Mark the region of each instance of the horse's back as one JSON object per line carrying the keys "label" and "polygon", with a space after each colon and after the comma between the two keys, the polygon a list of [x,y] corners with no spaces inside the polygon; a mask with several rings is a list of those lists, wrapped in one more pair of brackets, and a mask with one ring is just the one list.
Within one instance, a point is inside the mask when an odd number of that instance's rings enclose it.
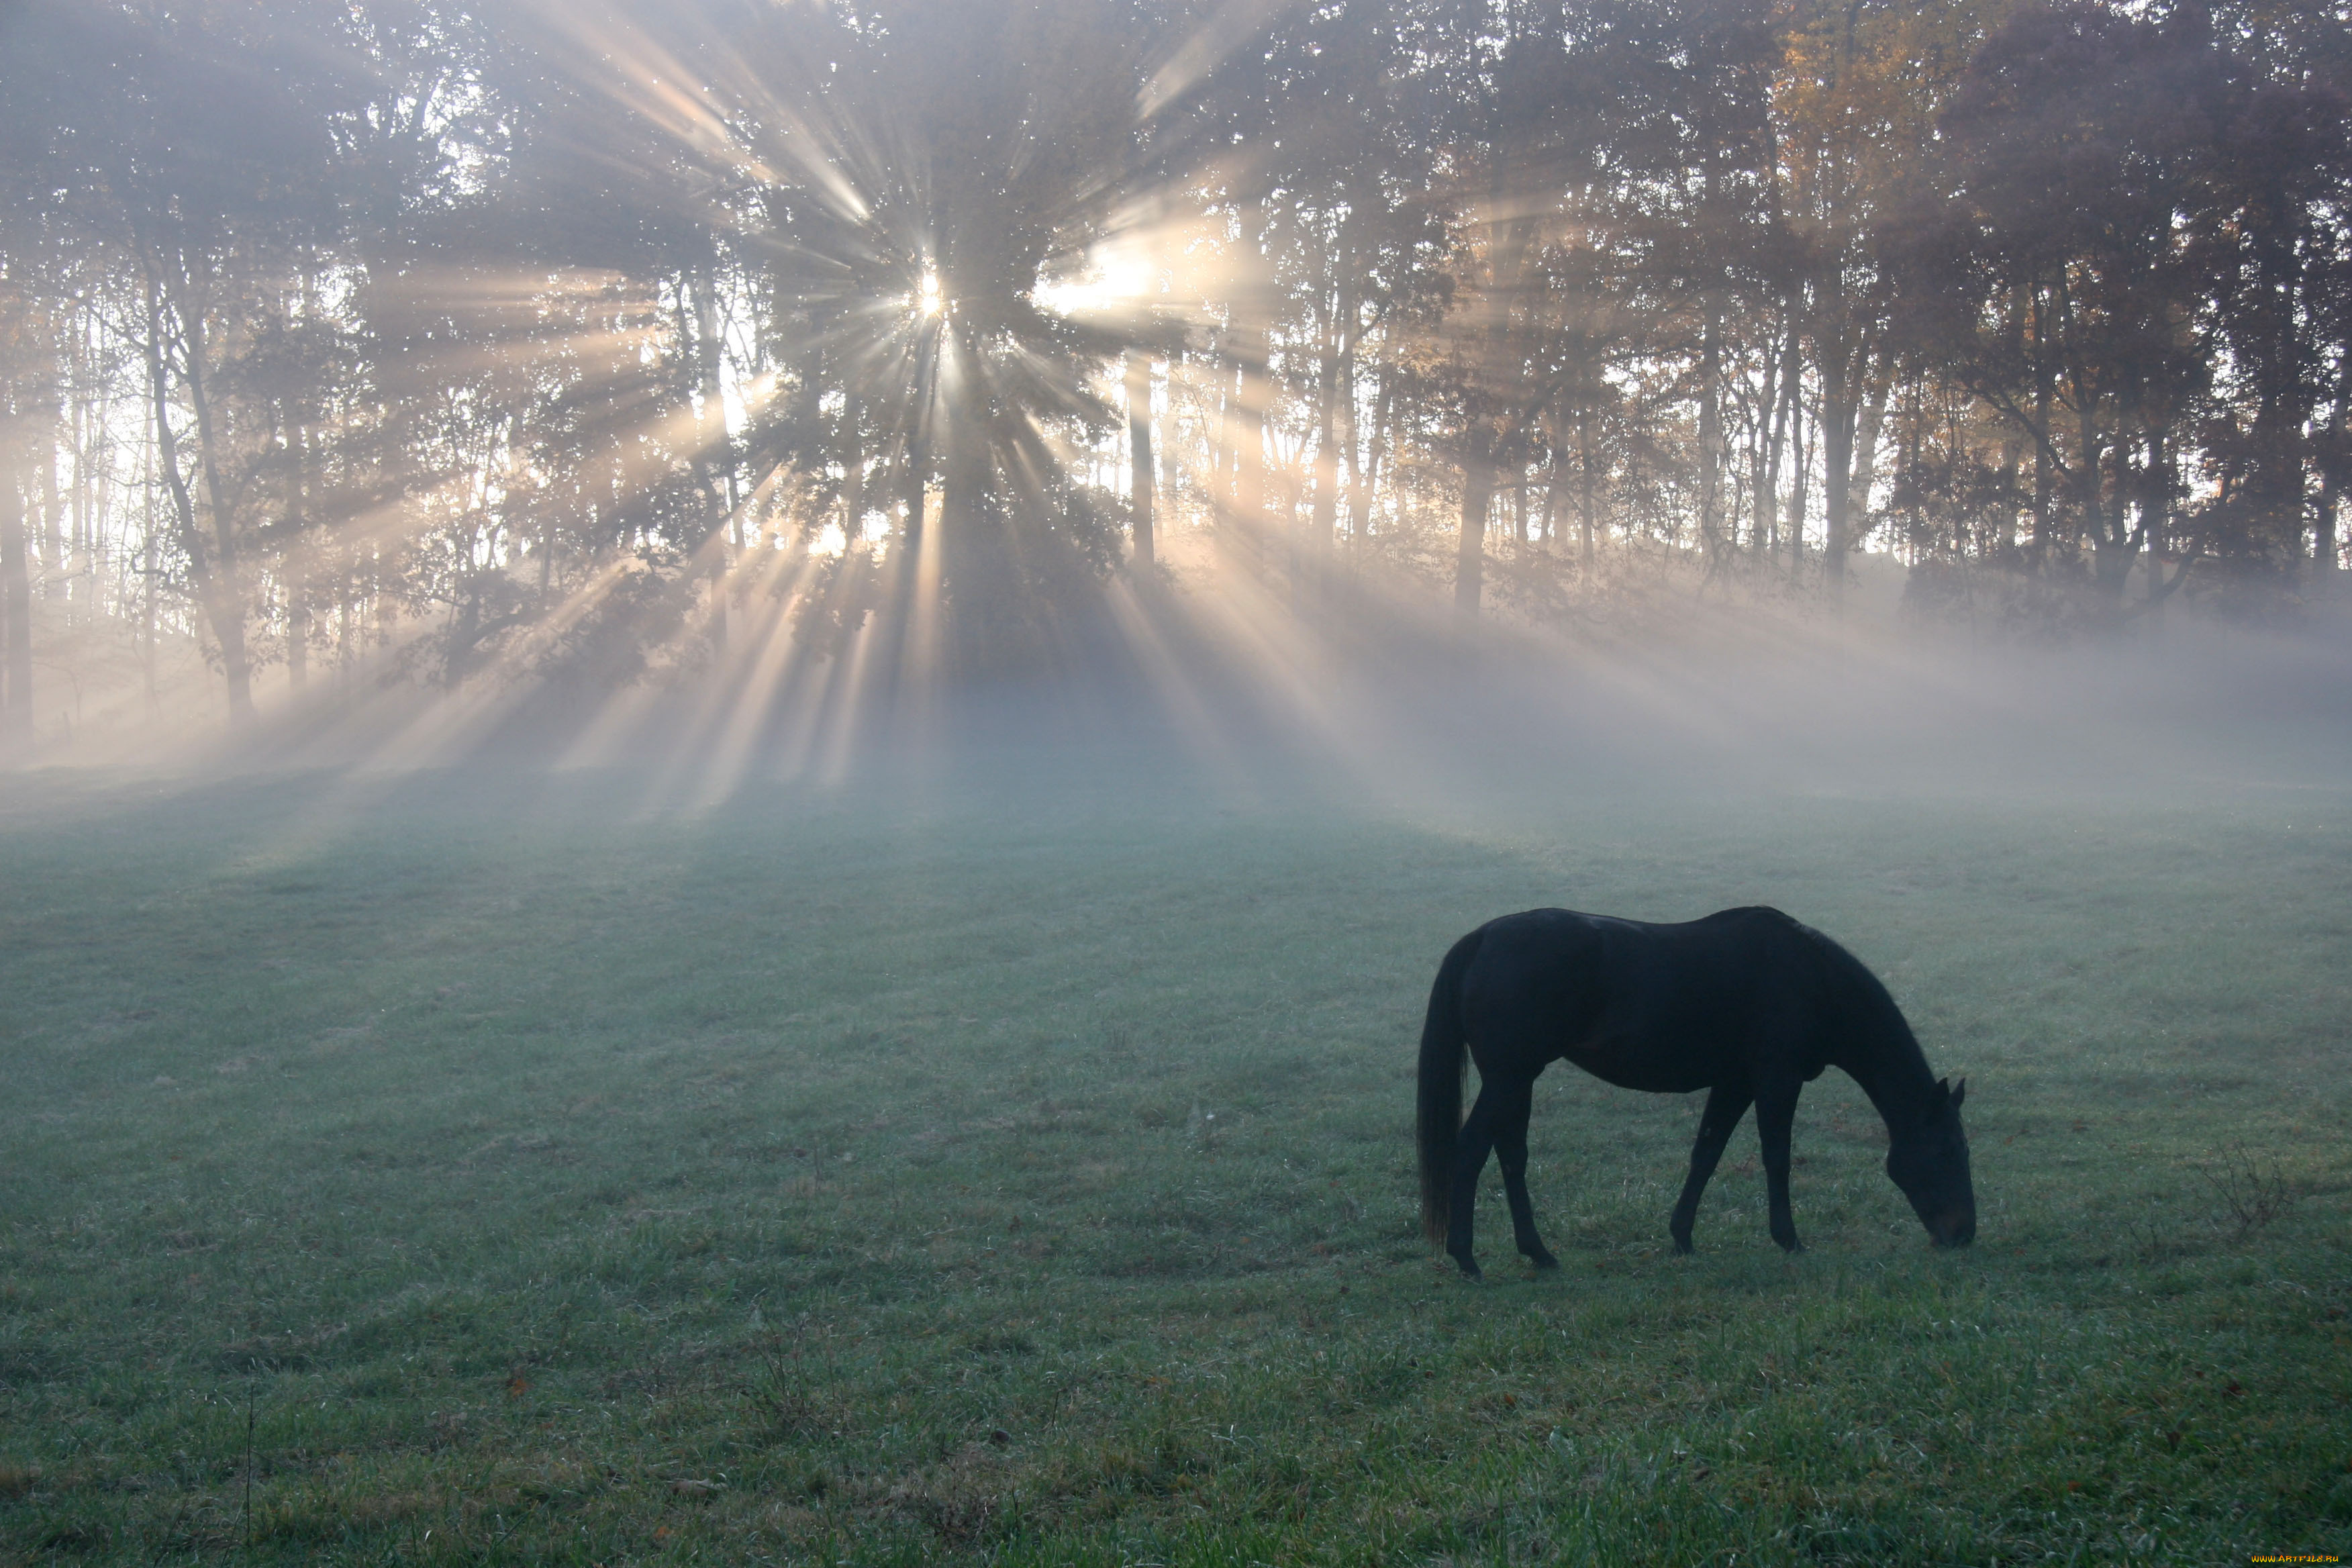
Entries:
{"label": "horse's back", "polygon": [[1656,924],[1563,910],[1538,910],[1499,918],[1481,929],[1477,955],[1464,977],[1464,1019],[1483,1073],[1508,1059],[1532,1071],[1561,1057],[1621,1087],[1675,1093],[1709,1087],[1746,1069],[1759,1051],[1794,1047],[1817,1007],[1822,969],[1807,929],[1775,909],[1731,909],[1689,922]]}

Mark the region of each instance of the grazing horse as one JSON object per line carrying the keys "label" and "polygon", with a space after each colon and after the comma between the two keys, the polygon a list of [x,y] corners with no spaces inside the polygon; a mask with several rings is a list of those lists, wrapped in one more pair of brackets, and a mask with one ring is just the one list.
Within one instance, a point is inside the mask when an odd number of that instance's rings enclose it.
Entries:
{"label": "grazing horse", "polygon": [[[1498,1153],[1518,1250],[1541,1269],[1557,1266],[1536,1230],[1525,1174],[1533,1080],[1554,1060],[1564,1059],[1616,1086],[1661,1093],[1710,1090],[1670,1227],[1677,1252],[1688,1253],[1699,1199],[1732,1132],[1751,1103],[1756,1109],[1773,1238],[1786,1250],[1800,1250],[1789,1198],[1790,1136],[1801,1088],[1833,1064],[1856,1079],[1885,1121],[1890,1144],[1885,1167],[1938,1246],[1967,1245],[1975,1234],[1969,1150],[1958,1115],[1966,1087],[1935,1079],[1906,1020],[1881,982],[1836,942],[1774,909],[1734,908],[1684,924],[1653,924],[1555,909],[1499,917],[1465,937],[1445,955],[1433,987],[1419,1059],[1417,1126],[1424,1229],[1474,1279],[1481,1275],[1472,1249],[1475,1187],[1491,1149]],[[1465,1121],[1461,1115],[1466,1050],[1480,1070],[1481,1090]]]}

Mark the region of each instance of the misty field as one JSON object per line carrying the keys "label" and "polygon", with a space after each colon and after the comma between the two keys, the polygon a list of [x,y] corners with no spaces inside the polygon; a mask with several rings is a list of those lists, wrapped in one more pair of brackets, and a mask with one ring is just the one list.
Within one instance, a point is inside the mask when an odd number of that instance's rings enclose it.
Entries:
{"label": "misty field", "polygon": [[[698,816],[639,814],[624,781],[480,776],[161,783],[60,773],[0,783],[0,1561],[379,1563],[2215,1563],[2352,1542],[2351,1081],[2352,795],[2335,790],[2220,791],[2137,802],[1560,795],[1444,826],[1367,805],[1039,770],[997,789],[777,791]],[[1798,1258],[1766,1237],[1752,1125],[1737,1136],[1683,1259],[1664,1235],[1698,1104],[1622,1093],[1558,1068],[1538,1088],[1531,1180],[1560,1271],[1536,1278],[1510,1256],[1498,1196],[1482,1199],[1485,1286],[1436,1265],[1412,1214],[1411,1067],[1427,984],[1447,942],[1489,915],[1550,903],[1670,921],[1742,902],[1773,902],[1841,938],[1889,981],[1939,1072],[1968,1077],[1981,1239],[1937,1254],[1879,1167],[1884,1141],[1866,1100],[1834,1071],[1808,1090],[1796,1131]]]}

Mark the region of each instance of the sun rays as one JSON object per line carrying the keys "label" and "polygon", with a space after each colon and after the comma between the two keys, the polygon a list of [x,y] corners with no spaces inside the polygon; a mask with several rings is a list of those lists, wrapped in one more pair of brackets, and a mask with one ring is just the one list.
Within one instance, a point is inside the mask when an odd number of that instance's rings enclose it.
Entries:
{"label": "sun rays", "polygon": [[[190,538],[241,536],[233,574],[282,753],[428,767],[504,749],[575,767],[638,769],[653,807],[706,806],[767,784],[852,780],[869,757],[913,754],[959,721],[957,696],[1045,671],[1071,713],[1165,727],[1205,770],[1228,772],[1269,734],[1358,775],[1438,788],[1423,735],[1391,699],[1385,639],[1439,668],[1469,640],[1439,603],[1467,561],[1552,620],[1486,634],[1486,653],[1553,658],[1579,613],[1612,589],[1594,563],[1564,552],[1568,506],[1615,506],[1628,603],[1642,563],[1699,560],[1665,434],[1552,422],[1502,458],[1465,441],[1496,407],[1473,372],[1496,313],[1554,308],[1496,281],[1496,233],[1526,225],[1590,250],[1600,219],[1509,181],[1470,187],[1424,168],[1416,191],[1360,184],[1346,91],[1275,137],[1216,83],[1229,68],[1260,98],[1310,85],[1322,55],[1264,35],[1285,7],[1240,0],[1144,40],[1086,5],[1015,6],[992,18],[945,0],[887,10],[534,5],[502,81],[475,81],[463,102],[512,101],[509,154],[469,153],[479,205],[393,227],[383,247],[248,275],[181,270],[152,319],[179,369],[111,408],[110,440],[152,445],[152,407],[185,443],[214,426],[222,482],[185,509]],[[1633,638],[1606,657],[1617,700],[1664,728],[1733,747],[1760,729],[1740,702]],[[1688,400],[1687,370],[1670,349],[1587,370],[1611,398]],[[1834,662],[1847,633],[1754,615],[1742,626],[1793,662]],[[1752,561],[1735,536],[1706,578],[1779,572],[1777,537]],[[185,332],[216,319],[217,387],[198,387]],[[1489,544],[1472,538],[1470,467],[1490,458]],[[190,659],[220,653],[190,595],[176,611]],[[1531,336],[1523,370],[1557,392],[1568,374]],[[322,650],[298,692],[292,648]],[[1147,510],[1157,559],[1138,560]]]}
{"label": "sun rays", "polygon": [[[868,748],[916,744],[953,682],[1008,660],[1090,664],[1111,684],[1138,678],[1214,751],[1193,659],[1213,646],[1229,664],[1299,656],[1280,590],[1234,582],[1238,607],[1192,605],[1153,576],[1122,579],[1129,424],[1162,431],[1152,494],[1164,531],[1249,539],[1263,530],[1223,493],[1267,459],[1230,456],[1265,426],[1262,387],[1219,396],[1182,349],[1224,318],[1215,300],[1246,268],[1200,193],[1227,176],[1160,153],[1186,140],[1171,106],[1277,8],[1232,4],[1148,59],[1099,19],[1002,38],[953,5],[936,11],[944,43],[787,6],[732,31],[698,14],[536,5],[524,47],[545,155],[481,177],[505,181],[473,229],[416,233],[397,252],[302,279],[304,310],[334,300],[318,354],[384,351],[373,397],[266,403],[225,438],[247,491],[291,494],[290,514],[247,574],[260,668],[283,640],[311,637],[310,597],[331,595],[345,626],[325,679],[275,694],[289,755],[349,755],[362,772],[438,765],[506,746],[548,747],[562,765],[644,764],[661,801],[711,803],[764,778],[844,778]],[[633,231],[599,231],[574,215],[616,195],[646,215]],[[1133,355],[1167,405],[1129,410],[1119,376]],[[1223,468],[1207,475],[1170,438],[1188,417]],[[1171,537],[1166,556],[1203,567],[1216,555]],[[1223,594],[1215,570],[1191,569],[1192,588]],[[164,416],[193,432],[194,403]]]}

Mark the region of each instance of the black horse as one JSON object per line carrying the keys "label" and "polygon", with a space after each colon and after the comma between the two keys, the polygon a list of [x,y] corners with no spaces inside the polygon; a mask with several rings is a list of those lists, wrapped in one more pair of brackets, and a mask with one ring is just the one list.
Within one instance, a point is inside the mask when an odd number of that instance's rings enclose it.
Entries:
{"label": "black horse", "polygon": [[[1885,1167],[1938,1246],[1967,1245],[1975,1234],[1969,1150],[1958,1114],[1966,1088],[1934,1079],[1914,1035],[1882,983],[1835,942],[1773,909],[1742,907],[1682,924],[1653,924],[1551,909],[1500,917],[1461,939],[1445,956],[1433,987],[1420,1054],[1417,1121],[1424,1230],[1475,1279],[1472,1215],[1476,1184],[1491,1148],[1498,1152],[1518,1250],[1540,1268],[1557,1266],[1536,1231],[1525,1175],[1532,1083],[1551,1061],[1563,1058],[1617,1086],[1661,1093],[1710,1090],[1670,1228],[1677,1251],[1688,1253],[1699,1199],[1732,1132],[1751,1103],[1756,1107],[1773,1238],[1790,1252],[1800,1248],[1789,1199],[1790,1136],[1801,1087],[1832,1064],[1854,1078],[1885,1121],[1890,1143]],[[1461,1116],[1465,1049],[1481,1072],[1480,1093],[1465,1121]]]}

